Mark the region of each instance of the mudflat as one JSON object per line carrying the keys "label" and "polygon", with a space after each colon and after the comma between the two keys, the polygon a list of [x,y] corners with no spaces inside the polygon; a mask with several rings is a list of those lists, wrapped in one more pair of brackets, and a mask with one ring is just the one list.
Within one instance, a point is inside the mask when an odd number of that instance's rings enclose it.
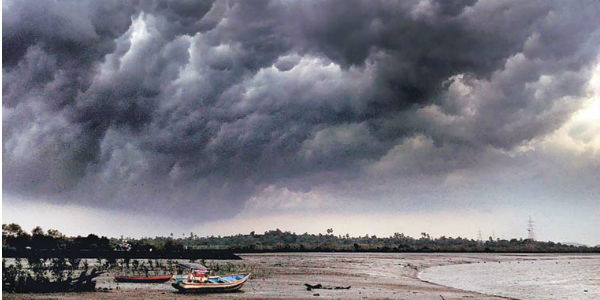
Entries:
{"label": "mudflat", "polygon": [[[426,254],[420,253],[269,253],[265,254],[242,254],[243,261],[219,261],[218,263],[244,264],[254,274],[239,292],[218,294],[181,294],[176,292],[169,282],[161,284],[118,284],[113,281],[113,274],[108,273],[97,278],[97,288],[104,291],[77,293],[23,294],[13,294],[3,293],[3,299],[201,299],[381,299],[508,299],[506,298],[460,290],[423,281],[418,278],[419,271],[429,267],[465,263],[482,263],[539,259],[551,259],[555,254],[524,255],[520,254],[438,253]],[[306,284],[315,285],[319,284],[325,288],[308,290]],[[336,287],[349,287],[349,289],[336,289]]]}

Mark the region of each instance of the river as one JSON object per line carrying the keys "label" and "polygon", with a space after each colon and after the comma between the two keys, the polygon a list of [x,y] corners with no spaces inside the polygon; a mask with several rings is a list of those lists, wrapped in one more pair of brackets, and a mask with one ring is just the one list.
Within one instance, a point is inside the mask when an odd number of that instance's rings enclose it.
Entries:
{"label": "river", "polygon": [[530,259],[526,257],[520,260],[496,262],[485,262],[440,266],[428,268],[418,274],[421,279],[443,285],[476,292],[520,299],[538,299],[559,300],[568,299],[600,299],[600,255],[577,256],[559,255],[548,259]]}

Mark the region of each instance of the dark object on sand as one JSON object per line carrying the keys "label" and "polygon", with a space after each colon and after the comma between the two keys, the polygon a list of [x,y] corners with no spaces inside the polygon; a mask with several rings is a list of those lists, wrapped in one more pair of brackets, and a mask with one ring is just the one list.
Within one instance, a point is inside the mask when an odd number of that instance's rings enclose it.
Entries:
{"label": "dark object on sand", "polygon": [[162,283],[167,281],[171,279],[172,275],[150,276],[145,277],[133,276],[127,276],[115,275],[114,279],[117,282],[139,283]]}
{"label": "dark object on sand", "polygon": [[306,286],[307,291],[310,291],[314,289],[326,289],[330,290],[349,289],[352,287],[350,286],[324,286],[320,284],[312,285],[307,283],[303,284]]}

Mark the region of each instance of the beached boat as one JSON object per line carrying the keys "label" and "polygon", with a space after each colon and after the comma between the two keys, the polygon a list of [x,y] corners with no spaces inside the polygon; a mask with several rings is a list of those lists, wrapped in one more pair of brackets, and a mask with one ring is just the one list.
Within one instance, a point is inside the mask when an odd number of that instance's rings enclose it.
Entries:
{"label": "beached boat", "polygon": [[247,281],[251,274],[249,272],[244,274],[236,274],[221,276],[209,276],[202,280],[192,280],[188,279],[184,280],[179,279],[171,285],[180,292],[191,293],[201,293],[224,292],[232,292],[240,289],[245,282]]}
{"label": "beached boat", "polygon": [[127,276],[115,275],[114,279],[118,282],[139,283],[160,283],[165,282],[171,279],[172,275],[150,276],[145,277],[135,276]]}

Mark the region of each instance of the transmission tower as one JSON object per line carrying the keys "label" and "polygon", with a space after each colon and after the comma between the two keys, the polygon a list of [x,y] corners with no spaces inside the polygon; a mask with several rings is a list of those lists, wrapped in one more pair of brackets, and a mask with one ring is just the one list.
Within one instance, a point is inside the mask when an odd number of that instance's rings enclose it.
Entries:
{"label": "transmission tower", "polygon": [[481,230],[481,229],[478,230],[477,241],[480,243],[484,242],[483,241]]}
{"label": "transmission tower", "polygon": [[534,224],[534,223],[531,217],[532,216],[529,216],[527,229],[528,235],[528,239],[533,241],[534,239],[535,241]]}

